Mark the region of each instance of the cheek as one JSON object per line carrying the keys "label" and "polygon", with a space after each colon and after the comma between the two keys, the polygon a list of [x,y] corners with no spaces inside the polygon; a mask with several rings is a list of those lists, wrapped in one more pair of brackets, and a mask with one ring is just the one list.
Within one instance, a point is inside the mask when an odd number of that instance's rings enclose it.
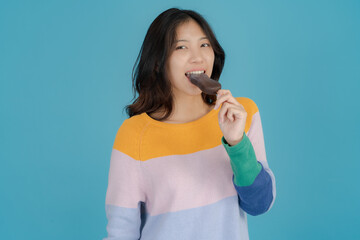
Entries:
{"label": "cheek", "polygon": [[175,59],[171,59],[168,64],[167,73],[168,78],[173,82],[175,82],[179,81],[181,74],[185,77],[183,70],[183,68],[181,64],[182,63],[177,60],[179,59],[173,58]]}
{"label": "cheek", "polygon": [[207,62],[212,63],[213,63],[215,58],[215,54],[213,50],[211,49],[210,48],[206,54]]}
{"label": "cheek", "polygon": [[212,50],[211,58],[212,64],[214,62],[215,56],[215,54]]}
{"label": "cheek", "polygon": [[208,58],[208,62],[211,66],[212,68],[214,63],[215,58],[215,54],[212,52],[213,53],[209,54]]}
{"label": "cheek", "polygon": [[186,61],[184,60],[184,56],[175,56],[170,60],[169,65],[173,74],[177,74],[177,73],[185,71],[184,70],[184,66]]}

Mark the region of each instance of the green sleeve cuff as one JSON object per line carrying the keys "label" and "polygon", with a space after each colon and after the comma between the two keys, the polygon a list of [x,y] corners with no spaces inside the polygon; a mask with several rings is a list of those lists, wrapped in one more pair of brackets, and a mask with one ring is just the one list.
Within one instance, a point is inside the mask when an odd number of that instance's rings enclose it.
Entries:
{"label": "green sleeve cuff", "polygon": [[234,183],[238,186],[250,186],[254,181],[257,176],[261,170],[261,164],[257,161],[256,157],[255,152],[252,145],[250,141],[244,131],[243,135],[243,139],[237,144],[233,146],[229,145],[223,136],[221,140],[229,156],[232,169],[234,173]]}

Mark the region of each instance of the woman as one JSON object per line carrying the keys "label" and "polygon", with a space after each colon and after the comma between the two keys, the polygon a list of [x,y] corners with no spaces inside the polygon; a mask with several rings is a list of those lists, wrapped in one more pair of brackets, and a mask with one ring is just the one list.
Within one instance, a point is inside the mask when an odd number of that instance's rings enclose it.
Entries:
{"label": "woman", "polygon": [[106,197],[106,207],[108,239],[154,239],[159,240],[200,239],[249,239],[246,214],[258,215],[270,210],[275,198],[275,178],[267,163],[260,115],[255,102],[248,98],[242,97],[234,98],[229,90],[220,89],[215,96],[205,94],[189,80],[188,74],[204,73],[218,82],[224,64],[225,54],[207,22],[197,12],[172,8],[160,14],[150,26],[135,64],[133,79],[134,87],[140,96],[126,109],[130,118],[126,119],[118,130],[113,147],[110,164],[108,187]]}

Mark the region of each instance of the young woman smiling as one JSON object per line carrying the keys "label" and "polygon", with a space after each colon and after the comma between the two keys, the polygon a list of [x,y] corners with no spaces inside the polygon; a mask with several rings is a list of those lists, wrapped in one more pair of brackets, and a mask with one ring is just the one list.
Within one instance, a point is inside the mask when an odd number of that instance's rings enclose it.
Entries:
{"label": "young woman smiling", "polygon": [[153,239],[160,240],[195,239],[200,240],[249,239],[246,214],[257,215],[267,212],[273,205],[276,193],[274,175],[267,162],[260,113],[254,101],[245,97],[233,97],[230,90],[220,89],[216,95],[205,94],[189,80],[188,74],[204,74],[218,82],[224,65],[225,54],[209,25],[203,17],[194,11],[171,8],[160,14],[149,27],[133,70],[133,88],[139,95],[133,103],[127,106],[128,119],[123,122],[116,135],[111,155],[107,193],[106,192],[107,239]]}

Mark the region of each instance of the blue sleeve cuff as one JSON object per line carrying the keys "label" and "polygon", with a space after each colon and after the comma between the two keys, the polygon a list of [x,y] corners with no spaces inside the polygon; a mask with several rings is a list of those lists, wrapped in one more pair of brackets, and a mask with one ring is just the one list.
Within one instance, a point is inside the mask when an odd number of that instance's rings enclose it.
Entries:
{"label": "blue sleeve cuff", "polygon": [[239,197],[239,203],[241,208],[246,212],[251,215],[255,216],[266,212],[269,208],[273,199],[272,188],[272,181],[270,176],[264,169],[261,163],[259,162],[261,166],[261,170],[255,179],[253,183],[249,186],[237,186],[234,181],[234,175],[233,178],[233,182]]}

